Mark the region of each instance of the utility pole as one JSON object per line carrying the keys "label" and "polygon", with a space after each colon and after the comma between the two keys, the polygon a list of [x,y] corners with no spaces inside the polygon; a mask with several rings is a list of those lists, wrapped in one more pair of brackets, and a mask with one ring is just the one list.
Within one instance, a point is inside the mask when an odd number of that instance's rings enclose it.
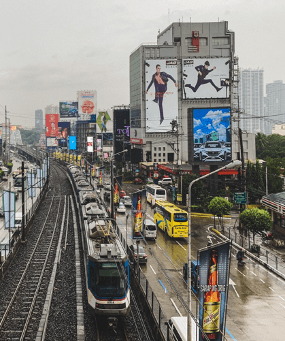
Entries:
{"label": "utility pole", "polygon": [[25,241],[25,198],[24,193],[25,195],[24,186],[24,172],[25,168],[24,165],[24,161],[22,161],[22,170],[21,168],[22,174],[22,238],[21,242],[24,243]]}

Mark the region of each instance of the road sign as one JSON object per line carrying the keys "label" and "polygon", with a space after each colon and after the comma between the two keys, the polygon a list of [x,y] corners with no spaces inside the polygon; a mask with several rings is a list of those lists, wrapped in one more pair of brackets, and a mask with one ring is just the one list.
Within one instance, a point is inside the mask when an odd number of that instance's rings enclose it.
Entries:
{"label": "road sign", "polygon": [[234,198],[233,198],[236,203],[241,204],[246,204],[246,192],[241,192],[237,193],[234,193]]}

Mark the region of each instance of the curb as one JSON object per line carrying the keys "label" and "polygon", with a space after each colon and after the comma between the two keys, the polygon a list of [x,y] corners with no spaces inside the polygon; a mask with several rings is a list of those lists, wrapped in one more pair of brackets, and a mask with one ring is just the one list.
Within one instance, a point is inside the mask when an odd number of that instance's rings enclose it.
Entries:
{"label": "curb", "polygon": [[242,249],[245,253],[248,256],[252,259],[256,261],[275,274],[285,280],[285,274],[282,273],[256,256],[233,241],[225,236],[220,232],[217,230],[213,228],[210,228],[211,231],[217,234],[223,238],[224,239],[231,242],[231,244],[237,247]]}

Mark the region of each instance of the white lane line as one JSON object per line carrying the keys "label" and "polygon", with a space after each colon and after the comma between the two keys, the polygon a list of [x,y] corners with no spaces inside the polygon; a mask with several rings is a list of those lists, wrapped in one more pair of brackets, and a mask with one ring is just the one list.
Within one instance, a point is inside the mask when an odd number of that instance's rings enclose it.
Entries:
{"label": "white lane line", "polygon": [[182,316],[182,315],[174,302],[170,297],[170,299],[177,312],[180,316],[181,318]]}
{"label": "white lane line", "polygon": [[186,251],[186,250],[177,240],[176,242],[177,244]]}
{"label": "white lane line", "polygon": [[284,309],[285,307],[285,306],[280,303],[280,304]]}
{"label": "white lane line", "polygon": [[249,267],[245,265],[245,266],[249,271]]}
{"label": "white lane line", "polygon": [[234,257],[236,256],[232,253],[231,252],[232,257]]}
{"label": "white lane line", "polygon": [[162,250],[162,248],[158,245],[160,244],[156,243],[157,246]]}
{"label": "white lane line", "polygon": [[264,283],[266,282],[261,279],[260,280],[260,281]]}
{"label": "white lane line", "polygon": [[246,277],[241,271],[236,268],[235,268],[237,271],[245,277]]}
{"label": "white lane line", "polygon": [[257,276],[254,272],[250,271],[253,275]]}
{"label": "white lane line", "polygon": [[282,296],[279,296],[284,302],[285,300]]}
{"label": "white lane line", "polygon": [[179,272],[180,275],[183,276],[182,272]]}
{"label": "white lane line", "polygon": [[234,285],[232,286],[238,298],[239,298],[239,295],[236,290]]}
{"label": "white lane line", "polygon": [[150,267],[155,275],[156,275],[156,273],[151,265],[150,266]]}
{"label": "white lane line", "polygon": [[153,221],[154,221],[153,218],[154,217],[152,217],[147,213],[146,212],[147,217],[151,219]]}
{"label": "white lane line", "polygon": [[274,292],[275,290],[270,287],[268,288]]}

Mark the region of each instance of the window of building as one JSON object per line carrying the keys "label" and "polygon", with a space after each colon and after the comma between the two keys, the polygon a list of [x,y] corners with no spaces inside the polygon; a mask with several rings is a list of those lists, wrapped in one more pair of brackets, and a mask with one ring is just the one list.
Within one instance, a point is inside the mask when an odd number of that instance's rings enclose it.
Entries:
{"label": "window of building", "polygon": [[154,147],[154,151],[156,151],[156,147]]}
{"label": "window of building", "polygon": [[[199,45],[202,46],[207,46],[208,44],[208,38],[202,37],[200,37],[199,40]],[[192,37],[186,37],[185,39],[185,43],[186,47],[191,46],[192,46]]]}
{"label": "window of building", "polygon": [[228,45],[229,43],[229,37],[214,37],[216,38],[212,38],[212,45],[215,46],[224,45]]}
{"label": "window of building", "polygon": [[161,151],[161,147],[158,147],[158,150]]}
{"label": "window of building", "polygon": [[163,157],[165,157],[165,153],[163,153]]}
{"label": "window of building", "polygon": [[161,153],[158,153],[158,156],[161,157]]}
{"label": "window of building", "polygon": [[150,57],[150,52],[151,54],[150,49],[145,48],[144,51],[145,59],[151,58]]}
{"label": "window of building", "polygon": [[165,162],[165,159],[163,159],[163,162]]}
{"label": "window of building", "polygon": [[161,162],[161,159],[157,160],[160,162]]}
{"label": "window of building", "polygon": [[154,153],[155,158],[156,157],[156,153]]}
{"label": "window of building", "polygon": [[157,162],[157,159],[154,159],[154,162]]}
{"label": "window of building", "polygon": [[163,151],[165,151],[165,147],[163,147]]}

